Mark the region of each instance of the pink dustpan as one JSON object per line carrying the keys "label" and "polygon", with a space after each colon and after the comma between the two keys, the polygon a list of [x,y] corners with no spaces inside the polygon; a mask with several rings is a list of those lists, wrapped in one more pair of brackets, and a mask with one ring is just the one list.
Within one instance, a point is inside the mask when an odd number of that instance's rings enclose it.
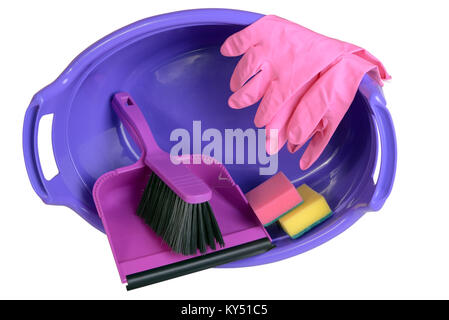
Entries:
{"label": "pink dustpan", "polygon": [[[136,215],[137,208],[151,171],[145,164],[143,158],[139,159],[135,164],[114,170],[103,175],[96,181],[93,190],[93,195],[96,207],[104,225],[122,283],[127,283],[128,290],[187,274],[263,253],[274,247],[268,234],[255,215],[239,187],[235,183],[223,165],[213,159],[198,155],[192,155],[191,159],[201,160],[202,165],[194,164],[199,161],[190,161],[191,165],[185,165],[197,178],[202,180],[213,192],[209,201],[224,239],[225,246],[217,250],[209,251],[202,255],[186,256],[172,252],[170,248],[151,229],[143,220]],[[137,135],[131,134],[135,139]],[[138,140],[137,145],[142,145]]]}

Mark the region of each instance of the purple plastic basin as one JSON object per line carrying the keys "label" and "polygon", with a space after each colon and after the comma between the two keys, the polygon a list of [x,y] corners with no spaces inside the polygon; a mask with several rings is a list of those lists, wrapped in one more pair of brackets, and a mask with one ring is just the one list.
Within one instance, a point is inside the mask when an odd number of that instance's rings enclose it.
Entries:
{"label": "purple plastic basin", "polygon": [[[94,44],[75,59],[57,80],[36,94],[26,112],[23,133],[23,146],[26,166],[33,189],[46,204],[69,206],[97,229],[104,231],[92,198],[92,189],[96,180],[104,173],[136,162],[140,151],[127,134],[110,106],[112,95],[120,91],[126,91],[139,101],[160,147],[168,152],[174,143],[168,139],[173,129],[182,128],[192,131],[192,121],[201,120],[203,129],[254,128],[253,120],[256,106],[241,110],[233,110],[226,105],[230,94],[229,79],[238,60],[220,56],[219,47],[228,36],[260,18],[260,14],[224,9],[206,9],[177,12],[153,17],[135,23],[117,31]],[[366,212],[379,210],[390,193],[394,180],[396,164],[396,145],[394,129],[381,89],[373,80],[366,75],[348,112],[319,160],[308,171],[300,171],[298,162],[303,149],[292,155],[284,148],[279,154],[279,168],[296,186],[305,183],[324,195],[335,215],[297,240],[292,240],[276,225],[267,228],[277,248],[264,254],[226,265],[234,268],[267,263],[290,257],[311,249],[334,237],[352,225]],[[47,114],[53,114],[52,140],[54,155],[60,173],[49,181],[45,179],[40,165],[37,135],[40,118]],[[269,177],[259,175],[259,164],[247,165],[225,165],[235,182],[246,192]],[[377,160],[380,167],[378,178],[374,177]]]}

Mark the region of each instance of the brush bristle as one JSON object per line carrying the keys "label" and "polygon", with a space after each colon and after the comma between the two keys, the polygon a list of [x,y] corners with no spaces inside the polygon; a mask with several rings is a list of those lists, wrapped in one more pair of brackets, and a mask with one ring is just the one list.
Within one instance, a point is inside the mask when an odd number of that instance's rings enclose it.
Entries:
{"label": "brush bristle", "polygon": [[205,253],[208,247],[215,251],[217,242],[222,248],[224,244],[222,235],[210,205],[208,202],[193,204],[188,203],[183,200],[162,181],[156,174],[152,173],[145,189],[137,210],[137,215],[143,219],[153,230],[158,235],[168,244],[173,251],[185,255],[191,255],[196,254],[198,250],[202,253]]}

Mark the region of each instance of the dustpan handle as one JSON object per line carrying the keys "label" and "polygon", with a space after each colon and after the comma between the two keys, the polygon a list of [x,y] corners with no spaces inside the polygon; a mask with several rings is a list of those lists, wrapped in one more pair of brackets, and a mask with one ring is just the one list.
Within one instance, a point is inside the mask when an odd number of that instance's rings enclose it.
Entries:
{"label": "dustpan handle", "polygon": [[114,95],[112,102],[112,107],[124,125],[127,130],[131,135],[133,139],[139,146],[142,152],[142,156],[144,156],[148,153],[153,154],[161,151],[153,136],[148,124],[142,112],[129,93],[122,92]]}
{"label": "dustpan handle", "polygon": [[174,263],[162,266],[157,268],[144,271],[126,276],[127,282],[127,290],[131,290],[181,276],[204,270],[213,267],[262,254],[274,248],[275,246],[270,240],[269,238],[260,238],[262,239],[255,240],[232,247],[187,259]]}

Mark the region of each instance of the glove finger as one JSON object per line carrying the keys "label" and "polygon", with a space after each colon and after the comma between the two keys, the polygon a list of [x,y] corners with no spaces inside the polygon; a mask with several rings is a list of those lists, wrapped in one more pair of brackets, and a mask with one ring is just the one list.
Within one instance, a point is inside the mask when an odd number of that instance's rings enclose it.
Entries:
{"label": "glove finger", "polygon": [[351,55],[345,56],[331,68],[324,73],[313,85],[310,89],[304,96],[292,116],[288,128],[288,140],[293,144],[301,146],[305,144],[320,121],[330,108],[332,113],[344,115],[352,102],[357,91],[360,83],[365,73],[378,67],[357,56]]}
{"label": "glove finger", "polygon": [[260,52],[259,47],[256,46],[249,49],[239,61],[231,77],[230,83],[230,87],[233,92],[235,92],[241,88],[245,83],[261,69],[263,61],[263,56]]}
{"label": "glove finger", "polygon": [[[298,104],[302,96],[306,93],[316,80],[317,76],[308,81],[296,86],[295,90],[288,90],[289,88],[280,84],[279,80],[274,80],[271,84],[263,98],[256,113],[254,121],[257,127],[262,127],[273,121],[277,114],[280,113],[286,116],[290,117],[294,109]],[[283,91],[292,92],[287,98]],[[281,110],[285,110],[284,114]]]}
{"label": "glove finger", "polygon": [[266,152],[270,155],[276,154],[284,146],[287,141],[287,127],[285,126],[278,128],[267,125],[266,128]]}
{"label": "glove finger", "polygon": [[[310,135],[306,140],[307,142],[316,132],[320,132],[323,131],[326,126],[327,128],[328,122],[326,118],[322,118],[319,122],[318,124]],[[295,143],[288,142],[288,143],[287,147],[290,153],[294,153],[300,149],[304,144],[293,144]]]}
{"label": "glove finger", "polygon": [[229,97],[228,104],[231,108],[238,109],[244,108],[254,104],[262,98],[268,87],[270,83],[270,78],[269,71],[262,71],[257,74],[251,79],[241,88]]}
{"label": "glove finger", "polygon": [[[254,122],[257,127],[262,127],[271,121],[276,112],[270,110],[270,108],[275,108],[277,112],[280,103],[278,95],[280,87],[278,80],[272,81],[267,90],[260,103],[255,115]],[[273,116],[267,116],[268,113]],[[269,120],[267,121],[267,117]]]}
{"label": "glove finger", "polygon": [[[376,66],[357,56],[350,55],[345,57],[319,79],[322,83],[317,82],[308,94],[307,98],[309,106],[313,100],[315,106],[324,110],[325,106],[329,106],[328,110],[317,125],[319,125],[300,161],[300,166],[302,170],[309,168],[318,158],[325,148],[353,100],[363,76],[371,70],[378,70]],[[297,127],[302,125],[301,120],[294,114],[289,125],[289,141],[294,144],[302,145],[307,138],[306,135],[301,136],[305,131],[298,130]],[[307,100],[305,95],[304,100]],[[298,131],[301,134],[297,135]]]}
{"label": "glove finger", "polygon": [[327,83],[329,76],[328,71],[321,77],[320,77],[303,97],[294,112],[288,125],[288,139],[290,143],[296,145],[296,150],[306,143],[312,135],[315,129],[328,110],[330,101],[329,97],[333,92],[327,92],[333,90],[332,86],[328,87]]}
{"label": "glove finger", "polygon": [[330,126],[321,131],[315,133],[300,160],[300,166],[301,170],[307,170],[319,157],[324,150],[331,138],[336,128]]}
{"label": "glove finger", "polygon": [[260,19],[259,20],[240,31],[235,33],[228,37],[222,45],[220,49],[221,54],[228,57],[237,56],[244,54],[248,49],[254,45],[260,40],[260,36],[258,31]]}
{"label": "glove finger", "polygon": [[301,146],[294,144],[290,142],[287,142],[287,148],[290,153],[294,153],[299,150]]}
{"label": "glove finger", "polygon": [[[276,114],[271,122],[266,125],[266,149],[268,154],[275,154],[284,146],[287,141],[288,136],[287,131],[287,125],[296,105],[295,103],[291,103],[280,110],[280,112]],[[277,135],[275,137],[275,130],[277,131]]]}

